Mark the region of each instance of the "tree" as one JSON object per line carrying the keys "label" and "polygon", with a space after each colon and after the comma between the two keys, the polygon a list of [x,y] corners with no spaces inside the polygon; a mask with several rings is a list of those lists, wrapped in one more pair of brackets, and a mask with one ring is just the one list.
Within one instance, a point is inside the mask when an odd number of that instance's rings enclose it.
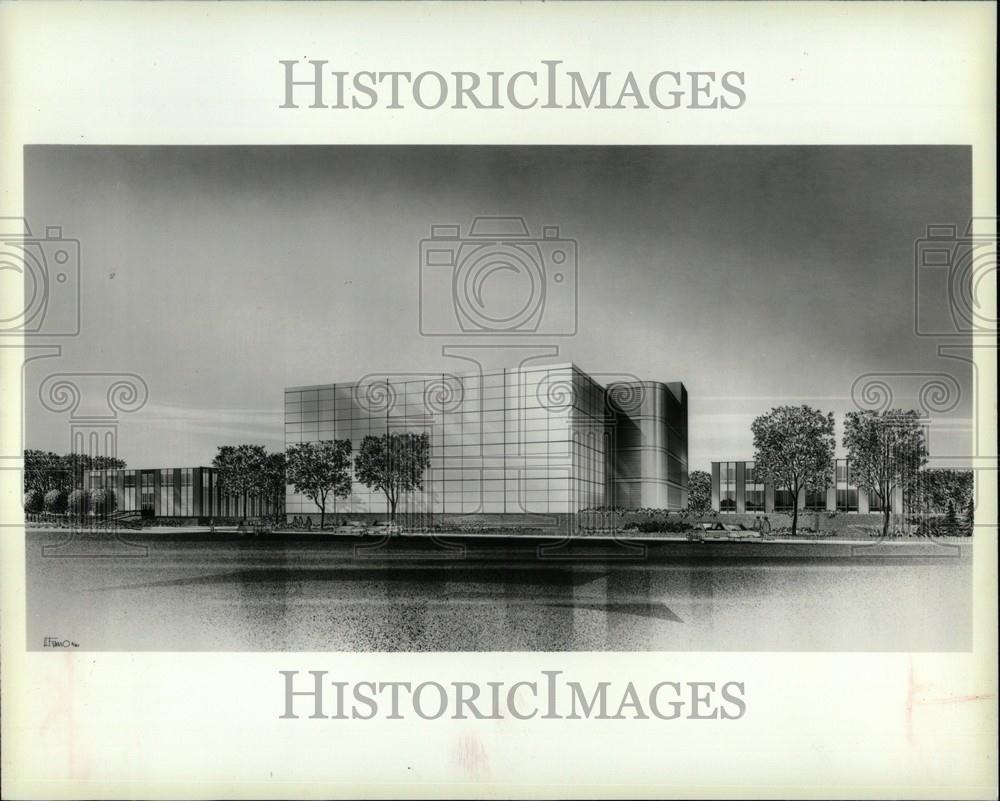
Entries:
{"label": "tree", "polygon": [[792,499],[792,537],[797,531],[799,494],[803,491],[822,491],[829,484],[834,464],[835,437],[833,415],[803,405],[778,407],[752,421],[751,429],[753,434],[755,471],[763,480],[789,492]]}
{"label": "tree", "polygon": [[64,467],[64,472],[69,483],[67,490],[82,488],[84,471],[92,470],[123,469],[126,465],[125,461],[114,457],[102,456],[95,457],[88,454],[69,453],[61,457]]}
{"label": "tree", "polygon": [[26,449],[24,453],[24,476],[25,490],[38,489],[44,493],[52,489],[63,489],[66,493],[83,486],[83,472],[87,470],[120,469],[126,466],[125,461],[114,457],[102,456],[95,457],[85,454],[70,453],[61,456],[49,451]]}
{"label": "tree", "polygon": [[52,489],[45,494],[44,499],[44,507],[45,511],[53,514],[61,514],[65,513],[67,506],[67,497],[65,492],[60,489]]}
{"label": "tree", "polygon": [[911,410],[888,410],[881,412],[867,410],[847,413],[843,440],[858,487],[875,495],[881,502],[883,518],[883,537],[889,533],[891,498],[896,488],[909,484],[927,462],[927,451],[924,432],[919,413]]}
{"label": "tree", "polygon": [[963,533],[967,536],[973,536],[975,523],[975,505],[973,496],[971,494],[965,509],[965,514],[963,522]]}
{"label": "tree", "polygon": [[260,494],[262,490],[262,476],[267,456],[266,449],[259,445],[240,445],[238,446],[220,446],[211,464],[218,472],[218,478],[221,491],[226,494],[243,498],[242,517],[246,517],[249,496]]}
{"label": "tree", "polygon": [[99,488],[90,490],[90,506],[94,513],[101,516],[108,516],[114,513],[117,509],[117,497],[113,489],[107,488]]}
{"label": "tree", "polygon": [[261,466],[260,490],[264,498],[271,501],[276,515],[277,510],[281,508],[282,500],[286,490],[286,454],[281,451],[267,454]]}
{"label": "tree", "polygon": [[44,494],[41,489],[35,488],[27,491],[24,496],[23,504],[25,512],[35,514],[40,513],[44,508]]}
{"label": "tree", "polygon": [[704,471],[697,470],[690,472],[688,480],[688,511],[697,514],[705,514],[711,510],[711,475]]}
{"label": "tree", "polygon": [[321,513],[320,529],[325,525],[326,500],[331,493],[336,497],[348,497],[351,493],[351,440],[329,440],[318,442],[303,443],[287,447],[285,456],[287,481],[294,486],[295,491],[308,497],[315,503]]}
{"label": "tree", "polygon": [[44,494],[50,490],[67,488],[69,482],[62,456],[52,452],[30,449],[25,449],[24,454],[24,482],[26,491],[39,490]]}
{"label": "tree", "polygon": [[67,509],[72,516],[81,518],[85,516],[89,509],[89,495],[86,490],[76,489],[69,494],[67,501]]}
{"label": "tree", "polygon": [[957,536],[959,533],[959,524],[956,513],[955,507],[953,502],[949,499],[943,525],[943,531],[946,536]]}
{"label": "tree", "polygon": [[400,494],[422,489],[424,472],[430,465],[430,444],[428,435],[411,433],[387,434],[379,436],[368,435],[364,438],[354,463],[356,478],[370,489],[376,489],[385,495],[390,508],[390,519],[394,521]]}
{"label": "tree", "polygon": [[926,468],[906,477],[905,487],[910,507],[915,511],[927,514],[940,514],[945,513],[949,502],[953,503],[956,510],[965,510],[973,497],[974,476],[972,470],[961,470],[934,468]]}

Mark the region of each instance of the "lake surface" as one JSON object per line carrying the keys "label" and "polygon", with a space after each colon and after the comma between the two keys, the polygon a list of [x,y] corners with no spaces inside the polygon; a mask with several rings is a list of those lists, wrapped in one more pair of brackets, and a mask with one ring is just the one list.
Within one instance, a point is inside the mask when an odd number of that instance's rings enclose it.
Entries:
{"label": "lake surface", "polygon": [[113,541],[96,548],[81,540],[56,548],[67,533],[31,531],[27,536],[28,644],[40,651],[45,637],[73,640],[81,650],[122,651],[957,651],[971,648],[971,558],[942,548],[940,557],[875,557],[862,548],[852,557],[741,558],[718,544],[696,548],[653,546],[644,555],[614,542],[540,553],[536,542],[465,541],[464,549],[404,538],[381,544],[345,538],[241,539],[225,535],[164,535],[128,533],[139,548]]}

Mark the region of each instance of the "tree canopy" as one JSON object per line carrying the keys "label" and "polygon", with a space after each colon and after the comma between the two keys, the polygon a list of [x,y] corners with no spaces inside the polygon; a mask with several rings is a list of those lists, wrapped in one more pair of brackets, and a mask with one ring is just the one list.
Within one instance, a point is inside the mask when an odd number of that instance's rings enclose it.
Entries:
{"label": "tree canopy", "polygon": [[234,446],[220,446],[212,464],[217,471],[221,491],[229,495],[243,498],[243,514],[246,514],[248,497],[262,495],[265,491],[265,480],[264,476],[268,455],[266,449],[260,445],[245,444]]}
{"label": "tree canopy", "polygon": [[325,524],[326,501],[331,494],[335,497],[348,497],[351,492],[351,440],[329,440],[318,442],[303,443],[287,447],[285,456],[287,481],[292,484],[296,492],[309,497],[316,505],[320,512],[320,528]]}
{"label": "tree canopy", "polygon": [[390,519],[395,520],[397,504],[402,494],[422,489],[424,472],[430,465],[430,440],[426,433],[389,433],[379,436],[365,436],[355,460],[355,473],[358,480],[367,487],[380,491],[385,495],[390,508]]}
{"label": "tree canopy", "polygon": [[688,479],[688,511],[698,514],[703,514],[711,510],[711,475],[704,471],[696,470],[690,472]]}
{"label": "tree canopy", "polygon": [[896,488],[904,486],[916,477],[926,463],[928,454],[926,445],[923,419],[916,411],[893,409],[880,412],[871,410],[849,412],[846,417],[843,444],[851,461],[852,472],[859,487],[875,495],[881,502],[883,517],[883,536],[888,535],[891,498]]}
{"label": "tree canopy", "polygon": [[285,493],[287,481],[286,474],[286,454],[282,452],[274,452],[266,455],[261,467],[260,482],[262,495],[272,501],[274,510],[281,508],[282,499]]}
{"label": "tree canopy", "polygon": [[915,480],[912,484],[908,475],[904,484],[909,494],[911,506],[920,512],[944,514],[950,502],[956,510],[966,510],[973,497],[974,477],[972,470],[962,470],[938,468],[927,468],[912,476]]}
{"label": "tree canopy", "polygon": [[828,487],[834,468],[835,438],[833,413],[824,413],[807,405],[777,407],[754,420],[751,427],[754,441],[754,470],[760,478],[790,493],[792,501],[792,536],[796,534],[798,515],[798,499],[801,491],[819,491]]}
{"label": "tree canopy", "polygon": [[67,493],[83,486],[83,473],[87,470],[116,469],[124,468],[127,464],[124,460],[114,457],[72,453],[60,455],[53,452],[26,448],[24,452],[24,479],[25,491],[38,490],[44,493],[54,489],[61,489]]}

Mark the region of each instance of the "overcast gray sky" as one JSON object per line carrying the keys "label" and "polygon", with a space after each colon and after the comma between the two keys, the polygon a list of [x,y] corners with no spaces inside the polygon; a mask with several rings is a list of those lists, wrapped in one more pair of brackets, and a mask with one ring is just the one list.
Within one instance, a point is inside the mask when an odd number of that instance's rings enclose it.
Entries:
{"label": "overcast gray sky", "polygon": [[[914,244],[929,223],[965,223],[971,211],[970,151],[966,148],[810,147],[41,147],[25,151],[26,210],[35,233],[53,224],[81,242],[82,334],[63,342],[63,357],[36,361],[28,370],[27,446],[68,451],[67,417],[46,411],[35,400],[38,382],[50,372],[117,370],[142,374],[151,389],[146,408],[122,419],[119,452],[135,468],[209,464],[217,445],[249,441],[282,448],[283,386],[351,380],[372,372],[465,370],[462,363],[442,356],[441,346],[470,340],[421,336],[419,244],[434,224],[468,225],[476,215],[523,215],[534,235],[550,225],[578,243],[578,331],[574,336],[521,338],[510,344],[559,344],[558,361],[575,361],[583,370],[686,383],[690,404],[690,469],[706,469],[711,459],[751,457],[750,420],[773,405],[804,402],[844,416],[856,377],[873,372],[951,373],[962,388],[963,402],[939,419],[932,450],[940,457],[968,452],[971,374],[963,362],[939,358],[936,341],[914,336]],[[919,379],[891,378],[900,405],[915,406]],[[566,303],[550,283],[550,324],[557,325]],[[489,357],[499,365],[506,355],[497,349]]]}

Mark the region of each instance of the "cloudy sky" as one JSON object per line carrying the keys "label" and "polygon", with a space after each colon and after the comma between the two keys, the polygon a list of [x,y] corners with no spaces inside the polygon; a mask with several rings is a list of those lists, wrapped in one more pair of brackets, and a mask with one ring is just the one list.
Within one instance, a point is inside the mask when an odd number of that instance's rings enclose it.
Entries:
{"label": "cloudy sky", "polygon": [[[37,404],[38,385],[50,372],[119,371],[141,374],[151,390],[146,407],[122,418],[118,449],[132,467],[206,465],[220,443],[255,442],[282,448],[282,387],[352,380],[371,373],[464,371],[468,364],[442,354],[442,345],[492,344],[478,351],[491,366],[512,364],[534,348],[559,346],[553,361],[574,361],[587,372],[685,382],[690,400],[690,468],[707,468],[710,460],[752,456],[749,424],[755,416],[781,403],[806,403],[844,415],[858,376],[886,373],[897,404],[914,408],[926,377],[949,374],[963,395],[954,410],[936,416],[932,449],[940,457],[968,452],[971,370],[964,362],[939,357],[936,339],[915,336],[914,244],[929,223],[965,223],[971,210],[970,154],[967,148],[807,147],[41,147],[26,149],[26,210],[35,233],[53,224],[80,241],[82,332],[62,341],[63,356],[35,361],[28,369],[26,446],[68,451],[68,419]],[[541,334],[496,340],[458,333],[450,337],[426,337],[427,330],[457,327],[453,299],[420,261],[420,244],[434,224],[468,226],[477,215],[523,216],[534,236],[552,225],[579,250],[575,270],[546,263]],[[486,270],[484,313],[518,307],[525,276]],[[919,314],[946,320],[946,296],[920,299]],[[575,317],[576,334],[562,334]]]}

